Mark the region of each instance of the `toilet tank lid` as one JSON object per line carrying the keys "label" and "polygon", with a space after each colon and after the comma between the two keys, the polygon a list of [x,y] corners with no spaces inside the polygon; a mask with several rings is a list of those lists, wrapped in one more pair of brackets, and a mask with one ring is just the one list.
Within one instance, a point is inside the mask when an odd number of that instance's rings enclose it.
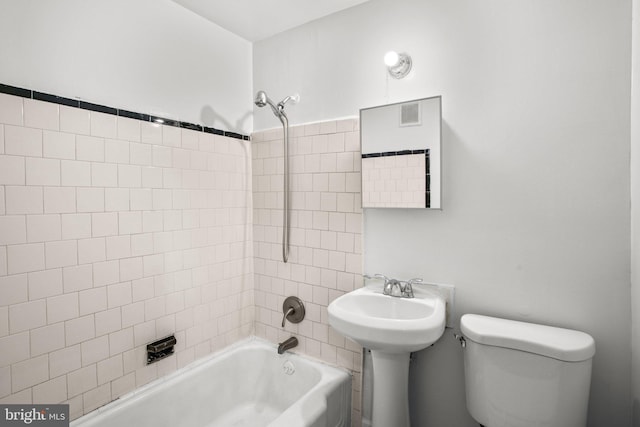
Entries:
{"label": "toilet tank lid", "polygon": [[464,314],[460,320],[461,331],[466,338],[480,344],[515,349],[570,362],[577,362],[592,358],[595,353],[595,342],[591,336],[583,332],[567,329],[505,319],[473,314]]}

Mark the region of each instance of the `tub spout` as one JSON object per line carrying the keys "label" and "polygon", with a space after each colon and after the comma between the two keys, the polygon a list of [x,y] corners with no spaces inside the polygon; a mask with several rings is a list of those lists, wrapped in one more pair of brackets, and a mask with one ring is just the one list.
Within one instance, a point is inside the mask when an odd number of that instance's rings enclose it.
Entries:
{"label": "tub spout", "polygon": [[283,354],[285,351],[295,347],[298,345],[298,341],[296,337],[291,337],[278,345],[278,354]]}

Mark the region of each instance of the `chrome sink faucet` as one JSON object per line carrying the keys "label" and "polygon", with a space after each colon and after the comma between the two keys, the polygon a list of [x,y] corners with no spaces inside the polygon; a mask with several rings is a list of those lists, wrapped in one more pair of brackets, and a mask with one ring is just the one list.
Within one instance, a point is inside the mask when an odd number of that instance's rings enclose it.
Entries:
{"label": "chrome sink faucet", "polygon": [[384,280],[383,291],[383,295],[388,295],[393,297],[414,298],[413,287],[414,284],[422,283],[423,280],[419,278],[414,278],[407,281],[403,281],[392,278],[389,278],[381,274],[375,274],[374,276],[364,275],[364,279],[377,279]]}

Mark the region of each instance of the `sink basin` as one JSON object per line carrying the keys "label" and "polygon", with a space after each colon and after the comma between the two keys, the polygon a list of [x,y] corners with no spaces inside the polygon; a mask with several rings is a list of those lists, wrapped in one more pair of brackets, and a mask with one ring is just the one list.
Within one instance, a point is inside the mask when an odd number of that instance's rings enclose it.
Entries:
{"label": "sink basin", "polygon": [[414,289],[415,298],[399,298],[383,295],[381,289],[363,287],[339,297],[328,306],[329,324],[341,334],[354,340],[364,347],[389,353],[408,353],[426,348],[439,339],[445,328],[445,302],[441,297],[426,292],[422,293]]}
{"label": "sink basin", "polygon": [[442,297],[417,288],[422,285],[417,285],[413,287],[415,298],[401,298],[384,295],[381,290],[374,287],[364,287],[346,294],[334,300],[328,307],[329,324],[338,332],[371,350],[373,371],[373,398],[372,427],[410,427],[408,384],[410,353],[428,347],[441,337],[445,329],[446,303]]}

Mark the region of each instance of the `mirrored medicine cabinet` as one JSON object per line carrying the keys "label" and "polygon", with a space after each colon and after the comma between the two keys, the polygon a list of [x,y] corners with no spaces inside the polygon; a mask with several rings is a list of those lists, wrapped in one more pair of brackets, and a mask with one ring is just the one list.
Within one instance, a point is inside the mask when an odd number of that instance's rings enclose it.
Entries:
{"label": "mirrored medicine cabinet", "polygon": [[368,108],[360,110],[362,173],[362,208],[422,208],[441,209],[441,96],[426,98]]}

